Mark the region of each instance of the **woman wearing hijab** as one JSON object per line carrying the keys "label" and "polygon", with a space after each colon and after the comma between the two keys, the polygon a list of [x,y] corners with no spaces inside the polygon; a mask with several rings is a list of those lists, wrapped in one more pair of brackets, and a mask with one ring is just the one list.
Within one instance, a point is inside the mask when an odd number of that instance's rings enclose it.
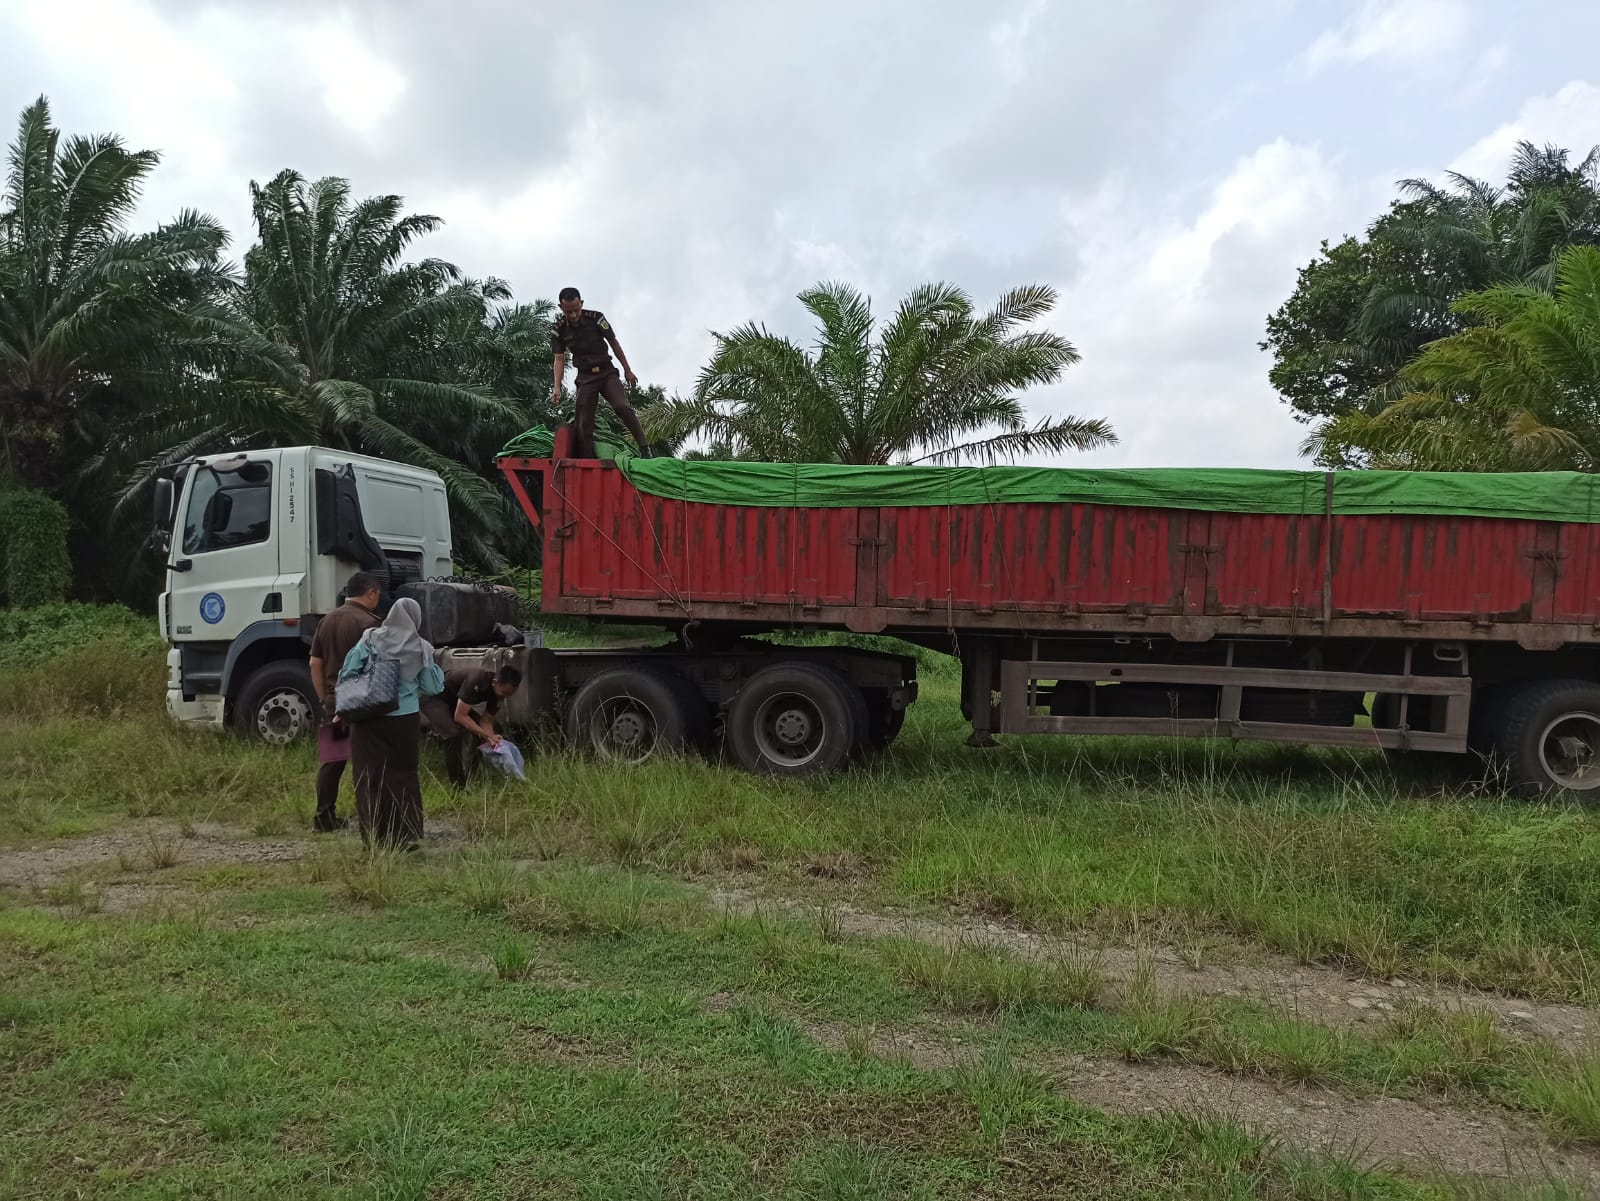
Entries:
{"label": "woman wearing hijab", "polygon": [[408,850],[415,849],[423,834],[423,812],[418,768],[420,736],[419,695],[437,695],[444,687],[444,674],[434,659],[434,648],[419,635],[420,607],[414,599],[397,600],[382,625],[366,632],[347,655],[340,673],[341,680],[360,673],[373,655],[399,662],[398,704],[390,714],[352,723],[350,749],[354,770],[358,817],[363,840]]}

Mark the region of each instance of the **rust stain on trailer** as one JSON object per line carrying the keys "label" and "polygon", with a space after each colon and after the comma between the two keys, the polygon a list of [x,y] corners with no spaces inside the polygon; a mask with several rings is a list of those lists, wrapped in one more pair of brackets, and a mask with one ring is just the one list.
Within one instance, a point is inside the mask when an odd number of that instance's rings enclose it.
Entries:
{"label": "rust stain on trailer", "polygon": [[1528,642],[1600,641],[1600,600],[1591,562],[1600,556],[1600,526],[1481,518],[1230,514],[1063,504],[1000,505],[849,510],[718,506],[640,495],[614,466],[582,461],[507,460],[501,463],[518,504],[545,528],[546,604],[554,611],[584,611],[588,600],[612,595],[611,613],[636,612],[653,617],[691,595],[698,615],[715,615],[729,603],[747,619],[788,622],[791,605],[805,608],[808,623],[846,625],[851,604],[872,605],[871,624],[941,625],[968,620],[981,629],[1163,630],[1163,616],[1188,619],[1207,613],[1218,632],[1305,633],[1304,619],[1322,614],[1324,583],[1329,593],[1328,630],[1354,636],[1443,636]]}

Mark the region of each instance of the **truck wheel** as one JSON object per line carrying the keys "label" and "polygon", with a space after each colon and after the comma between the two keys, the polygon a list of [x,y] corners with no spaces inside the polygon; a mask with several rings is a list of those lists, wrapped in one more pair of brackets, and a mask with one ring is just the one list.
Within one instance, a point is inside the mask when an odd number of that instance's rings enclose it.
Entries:
{"label": "truck wheel", "polygon": [[306,663],[283,662],[268,665],[258,670],[247,680],[234,704],[234,721],[239,732],[248,738],[274,745],[284,745],[315,736],[320,711]]}
{"label": "truck wheel", "polygon": [[780,663],[757,672],[734,696],[726,720],[729,741],[739,762],[751,772],[779,776],[803,776],[825,774],[844,764],[868,739],[870,718],[862,693],[837,671],[804,663]]}
{"label": "truck wheel", "polygon": [[1600,788],[1600,686],[1580,679],[1534,681],[1506,691],[1499,705],[1500,722],[1494,736],[1494,750],[1505,766],[1512,789],[1521,795],[1535,797],[1570,792],[1590,793]]}
{"label": "truck wheel", "polygon": [[885,749],[897,738],[903,728],[906,716],[905,709],[894,709],[886,698],[881,699],[874,697],[868,706],[868,732],[865,742],[866,749],[873,751]]}
{"label": "truck wheel", "polygon": [[697,689],[679,674],[659,668],[633,667],[607,670],[580,686],[568,715],[568,732],[574,743],[600,758],[616,762],[641,763],[660,756],[679,753],[703,743],[707,734],[707,706]]}

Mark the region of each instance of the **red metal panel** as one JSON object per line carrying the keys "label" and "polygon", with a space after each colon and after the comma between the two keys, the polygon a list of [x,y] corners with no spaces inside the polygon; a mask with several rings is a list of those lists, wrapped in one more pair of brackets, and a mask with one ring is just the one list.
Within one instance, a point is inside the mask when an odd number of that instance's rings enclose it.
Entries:
{"label": "red metal panel", "polygon": [[1206,613],[1254,618],[1260,616],[1304,616],[1320,612],[1321,547],[1316,531],[1322,519],[1283,515],[1212,513],[1207,543],[1216,549],[1207,557],[1211,566]]}
{"label": "red metal panel", "polygon": [[1553,621],[1565,623],[1587,623],[1591,628],[1600,623],[1600,573],[1590,566],[1600,557],[1600,524],[1569,524],[1561,527],[1553,602]]}
{"label": "red metal panel", "polygon": [[1505,621],[1530,620],[1533,604],[1532,566],[1538,526],[1530,522],[1487,519],[1402,516],[1334,517],[1332,593],[1335,615],[1393,616],[1404,621],[1486,619]]}
{"label": "red metal panel", "polygon": [[1566,625],[1554,638],[1600,636],[1600,574],[1588,566],[1600,555],[1600,525],[1558,525],[1509,520],[1408,516],[1334,517],[1332,549],[1323,555],[1324,516],[1269,516],[1084,505],[1033,504],[879,509],[786,509],[692,504],[639,494],[613,464],[568,460],[552,463],[504,461],[518,502],[532,509],[534,493],[516,490],[517,470],[542,475],[547,605],[691,613],[698,604],[794,622],[825,609],[831,622],[943,624],[944,614],[982,629],[1007,629],[1006,613],[1031,616],[1008,625],[1020,629],[1076,628],[1077,614],[1104,630],[1136,625],[1144,618],[1216,616],[1214,633],[1247,632],[1259,621],[1296,631],[1323,615],[1325,568],[1333,623],[1393,622],[1393,637],[1426,623],[1511,638],[1528,623]]}
{"label": "red metal panel", "polygon": [[568,463],[556,469],[552,490],[562,506],[559,596],[601,600],[661,600],[683,608],[695,601],[807,606],[851,604],[856,600],[856,509],[799,510],[694,504],[639,494],[620,471],[604,463]]}
{"label": "red metal panel", "polygon": [[986,613],[1004,608],[1025,611],[1127,612],[1130,608],[1155,613],[1180,611],[1184,577],[1182,544],[1187,528],[1187,515],[1160,510],[1080,505],[1011,505],[881,509],[884,549],[884,601],[891,606],[968,609]]}

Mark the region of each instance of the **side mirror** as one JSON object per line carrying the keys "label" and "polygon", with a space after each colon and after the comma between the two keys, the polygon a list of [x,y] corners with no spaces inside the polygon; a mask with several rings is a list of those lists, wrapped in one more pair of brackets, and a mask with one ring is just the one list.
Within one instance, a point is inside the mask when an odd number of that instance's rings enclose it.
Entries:
{"label": "side mirror", "polygon": [[169,529],[172,523],[175,501],[175,483],[169,478],[159,478],[154,482],[153,499],[153,523],[157,530]]}

